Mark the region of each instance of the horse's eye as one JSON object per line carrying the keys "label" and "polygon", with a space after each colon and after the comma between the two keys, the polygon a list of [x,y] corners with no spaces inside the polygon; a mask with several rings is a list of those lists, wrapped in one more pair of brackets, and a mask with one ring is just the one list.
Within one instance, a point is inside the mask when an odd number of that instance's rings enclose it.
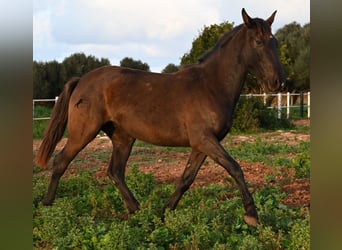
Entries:
{"label": "horse's eye", "polygon": [[255,40],[257,46],[262,46],[263,45],[263,41],[260,39],[256,39],[258,40]]}

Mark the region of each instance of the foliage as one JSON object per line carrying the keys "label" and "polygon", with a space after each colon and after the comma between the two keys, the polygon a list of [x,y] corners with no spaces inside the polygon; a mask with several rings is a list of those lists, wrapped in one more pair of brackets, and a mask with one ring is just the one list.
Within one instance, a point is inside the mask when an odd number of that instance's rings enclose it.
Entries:
{"label": "foliage", "polygon": [[297,178],[310,178],[310,156],[308,152],[308,150],[301,152],[296,158],[295,157],[292,161],[293,164],[295,169],[296,170],[295,175]]}
{"label": "foliage", "polygon": [[161,73],[173,73],[178,71],[179,70],[179,66],[176,65],[172,63],[169,64],[163,69]]}
{"label": "foliage", "polygon": [[286,119],[284,115],[279,120],[277,117],[276,110],[271,110],[266,107],[260,99],[256,98],[243,98],[242,96],[239,100],[234,112],[232,132],[234,133],[239,132],[251,132],[256,131],[261,128],[262,129],[272,129],[270,130],[279,129],[287,129],[292,127],[290,120]]}
{"label": "foliage", "polygon": [[129,57],[124,57],[120,62],[120,66],[135,69],[137,69],[150,72],[150,68],[148,64],[147,63],[143,63],[141,60],[134,60],[133,58]]}
{"label": "foliage", "polygon": [[[240,160],[248,162],[262,162],[269,166],[279,166],[279,165],[291,168],[295,168],[296,172],[300,172],[300,174],[296,174],[296,178],[300,178],[309,177],[301,173],[308,173],[310,170],[310,160],[308,156],[309,146],[309,142],[302,142],[298,144],[291,146],[286,145],[286,144],[270,142],[265,142],[257,138],[256,142],[242,142],[237,145],[239,146],[233,146],[228,143],[223,144],[229,153],[230,152],[233,157]],[[305,155],[305,164],[298,164],[303,160],[303,155]],[[297,156],[291,159],[290,155],[295,155]]]}
{"label": "foliage", "polygon": [[277,30],[275,37],[278,39],[280,51],[280,57],[285,69],[288,78],[288,82],[290,85],[288,90],[291,92],[295,90],[296,91],[305,91],[310,89],[310,23],[304,25],[302,28],[300,24],[293,22],[286,25],[282,28]]}
{"label": "foliage", "polygon": [[213,24],[209,26],[204,26],[199,35],[194,39],[192,43],[192,47],[189,52],[185,53],[181,58],[181,66],[197,63],[200,57],[207,51],[211,49],[215,45],[217,41],[223,34],[227,32],[233,28],[233,23],[225,22],[223,22],[219,24]]}
{"label": "foliage", "polygon": [[109,65],[109,60],[104,58],[98,59],[93,56],[87,56],[83,53],[76,53],[64,59],[62,63],[60,63],[54,60],[49,62],[39,62],[33,61],[33,99],[48,98],[53,98],[59,95],[63,88],[65,83],[73,76],[81,76],[90,71],[101,66]]}
{"label": "foliage", "polygon": [[[40,203],[48,179],[45,175],[39,174],[34,175],[33,196],[33,243],[35,249],[163,249],[309,249],[309,214],[297,208],[288,207],[282,204],[281,200],[285,195],[280,189],[273,187],[268,187],[255,192],[254,196],[260,219],[260,226],[256,229],[248,227],[242,220],[243,207],[234,185],[228,187],[213,185],[203,188],[190,189],[184,196],[176,210],[172,211],[166,210],[164,222],[160,218],[160,209],[174,189],[171,185],[156,185],[152,176],[140,173],[137,168],[132,168],[128,174],[129,183],[139,190],[141,202],[141,210],[128,218],[117,189],[107,179],[95,180],[90,173],[82,173],[77,176],[70,176],[61,180],[59,194],[54,205],[50,207],[43,207]],[[227,200],[227,193],[235,195]]]}

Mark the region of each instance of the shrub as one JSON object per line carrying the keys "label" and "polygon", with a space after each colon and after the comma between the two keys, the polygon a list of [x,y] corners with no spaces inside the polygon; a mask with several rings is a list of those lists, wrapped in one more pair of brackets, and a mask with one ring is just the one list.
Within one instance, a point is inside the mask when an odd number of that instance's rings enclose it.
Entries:
{"label": "shrub", "polygon": [[283,118],[278,119],[277,114],[277,110],[267,108],[260,99],[256,98],[240,98],[236,107],[233,119],[233,123],[232,132],[254,132],[261,128],[262,129],[287,129],[292,127],[291,121],[285,118],[284,119],[285,115],[280,116]]}

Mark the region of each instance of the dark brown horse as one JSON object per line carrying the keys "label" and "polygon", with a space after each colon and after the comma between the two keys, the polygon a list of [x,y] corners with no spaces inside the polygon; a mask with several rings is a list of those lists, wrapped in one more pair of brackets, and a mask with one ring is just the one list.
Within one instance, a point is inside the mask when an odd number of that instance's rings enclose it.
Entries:
{"label": "dark brown horse", "polygon": [[184,192],[190,187],[206,157],[210,157],[225,169],[234,178],[241,193],[245,211],[244,221],[251,226],[257,226],[258,217],[252,196],[248,190],[240,166],[225,150],[220,143],[232,126],[233,111],[238,100],[246,75],[250,72],[261,79],[272,92],[278,90],[285,79],[277,51],[277,42],[271,32],[271,28],[276,12],[267,19],[252,18],[242,9],[243,23],[224,35],[211,50],[202,57],[198,63],[184,68],[173,74],[159,74],[112,66],[98,68],[80,78],[71,79],[66,85],[58,100],[36,158],[36,163],[40,166],[45,167],[64,131],[67,123],[69,136],[66,144],[62,151],[54,158],[52,175],[47,194],[43,201],[44,205],[53,204],[59,180],[72,160],[102,129],[112,141],[113,151],[107,173],[121,193],[127,209],[132,213],[139,209],[139,204],[128,188],[125,182],[125,173],[126,163],[136,139],[157,145],[168,146],[188,146],[192,148],[191,154],[174,192],[163,209],[175,209]]}

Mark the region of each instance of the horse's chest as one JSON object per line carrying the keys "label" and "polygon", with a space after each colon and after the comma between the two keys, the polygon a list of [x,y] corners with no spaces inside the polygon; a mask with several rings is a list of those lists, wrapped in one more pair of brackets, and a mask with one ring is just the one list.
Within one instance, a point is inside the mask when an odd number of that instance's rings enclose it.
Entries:
{"label": "horse's chest", "polygon": [[207,111],[206,116],[206,122],[207,124],[215,134],[218,137],[224,137],[229,131],[231,127],[232,123],[232,113],[227,110],[223,108],[224,109],[219,109],[208,111],[210,110]]}

